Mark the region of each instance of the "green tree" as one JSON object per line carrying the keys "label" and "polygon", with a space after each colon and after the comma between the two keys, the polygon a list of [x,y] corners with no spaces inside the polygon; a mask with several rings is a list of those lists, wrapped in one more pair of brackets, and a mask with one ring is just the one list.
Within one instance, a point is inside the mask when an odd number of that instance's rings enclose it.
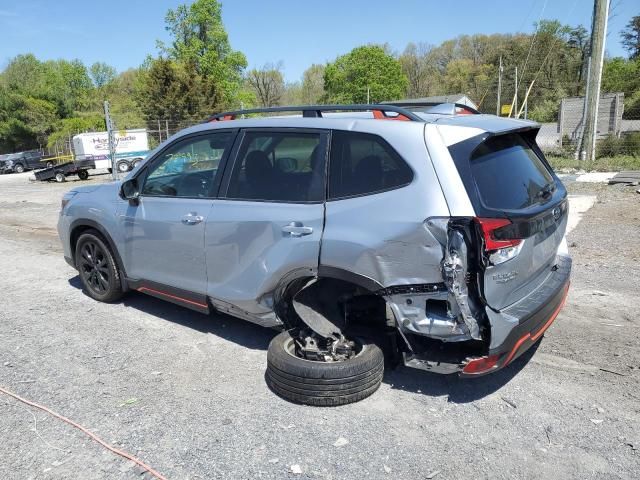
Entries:
{"label": "green tree", "polygon": [[55,150],[62,151],[69,146],[69,141],[72,136],[81,133],[95,131],[104,131],[106,128],[104,116],[95,114],[79,117],[73,117],[59,120],[55,126],[55,130],[48,136],[47,145],[50,149]]}
{"label": "green tree", "polygon": [[142,71],[140,80],[136,94],[137,102],[144,116],[149,120],[154,121],[158,119],[167,120],[175,124],[187,120],[194,121],[205,118],[214,112],[219,102],[216,84],[212,81],[193,71],[193,67],[160,57],[151,61],[147,68]]}
{"label": "green tree", "polygon": [[318,104],[325,94],[324,85],[324,73],[325,69],[324,65],[317,64],[313,64],[304,71],[301,88],[301,103],[309,105]]}
{"label": "green tree", "polygon": [[113,81],[116,77],[116,70],[111,66],[103,62],[96,62],[90,66],[89,71],[92,80],[94,85],[99,88],[104,86],[108,84]]}
{"label": "green tree", "polygon": [[626,27],[621,33],[621,42],[624,47],[629,53],[631,59],[636,59],[640,58],[640,15],[632,17]]}
{"label": "green tree", "polygon": [[246,57],[240,52],[232,49],[222,21],[221,10],[221,4],[216,0],[196,0],[189,5],[185,4],[180,5],[174,10],[169,10],[165,18],[166,30],[172,35],[173,40],[170,46],[160,45],[162,51],[166,53],[169,58],[185,65],[189,65],[195,68],[195,72],[203,78],[213,82],[216,87],[221,101],[226,105],[231,105],[235,103],[237,94],[240,88],[243,72],[247,65]]}
{"label": "green tree", "polygon": [[329,102],[346,103],[366,103],[368,90],[371,103],[402,98],[404,97],[408,83],[407,77],[402,71],[401,64],[380,45],[368,45],[355,48],[348,54],[338,57],[334,62],[327,65],[324,74],[325,97]]}

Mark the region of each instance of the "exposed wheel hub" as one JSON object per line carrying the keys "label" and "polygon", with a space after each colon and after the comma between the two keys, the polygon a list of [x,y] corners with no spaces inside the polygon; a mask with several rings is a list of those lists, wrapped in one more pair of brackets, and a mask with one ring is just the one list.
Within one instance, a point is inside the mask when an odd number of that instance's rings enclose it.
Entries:
{"label": "exposed wheel hub", "polygon": [[309,330],[300,330],[298,334],[295,338],[295,351],[289,353],[293,353],[298,357],[313,361],[334,362],[345,361],[357,355],[357,346],[356,342],[346,339],[342,334],[338,337],[330,337],[324,338]]}

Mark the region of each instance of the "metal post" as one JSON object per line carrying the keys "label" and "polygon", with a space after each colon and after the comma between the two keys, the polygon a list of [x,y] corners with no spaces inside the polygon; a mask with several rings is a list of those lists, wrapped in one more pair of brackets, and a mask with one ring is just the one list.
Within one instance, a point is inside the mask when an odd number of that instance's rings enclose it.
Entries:
{"label": "metal post", "polygon": [[371,88],[367,87],[367,104],[370,104],[370,89]]}
{"label": "metal post", "polygon": [[116,158],[115,131],[115,127],[110,116],[109,105],[109,101],[104,101],[104,108],[105,120],[108,136],[109,155],[110,155],[112,170],[112,174],[113,180],[117,180]]}
{"label": "metal post", "polygon": [[157,123],[158,127],[159,143],[162,143],[162,133],[161,128],[160,121],[158,118]]}
{"label": "metal post", "polygon": [[602,70],[604,58],[607,27],[607,22],[610,4],[610,0],[595,0],[592,23],[590,58],[590,70],[588,80],[588,89],[587,93],[588,99],[585,122],[585,130],[583,143],[587,161],[594,161],[597,132],[598,109],[600,98],[600,91],[602,76]]}
{"label": "metal post", "polygon": [[518,112],[518,69],[516,65],[515,70],[515,77],[514,98],[514,118],[518,118],[519,117]]}
{"label": "metal post", "polygon": [[500,56],[499,62],[499,66],[498,87],[497,98],[496,115],[500,117],[501,105],[501,99],[502,77],[503,68],[502,63],[502,56]]}
{"label": "metal post", "polygon": [[168,140],[169,134],[169,127],[168,120],[165,120],[166,133],[166,137]]}

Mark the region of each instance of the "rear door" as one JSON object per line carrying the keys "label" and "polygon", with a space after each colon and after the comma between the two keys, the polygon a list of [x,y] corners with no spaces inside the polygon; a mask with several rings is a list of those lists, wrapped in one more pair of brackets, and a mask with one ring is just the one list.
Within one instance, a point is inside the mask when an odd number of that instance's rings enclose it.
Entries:
{"label": "rear door", "polygon": [[271,322],[274,290],[287,279],[313,276],[317,270],[324,219],[325,180],[328,132],[324,130],[294,129],[249,129],[242,132],[235,148],[235,160],[225,171],[222,198],[215,200],[206,223],[206,249],[208,280],[208,294],[218,309],[264,324]]}
{"label": "rear door", "polygon": [[483,294],[489,306],[496,310],[501,310],[528,295],[547,280],[557,262],[556,256],[565,233],[568,215],[567,194],[563,185],[553,172],[535,143],[536,129],[527,131],[476,137],[449,147],[475,209],[479,231],[484,231],[485,254],[488,260],[483,279]]}

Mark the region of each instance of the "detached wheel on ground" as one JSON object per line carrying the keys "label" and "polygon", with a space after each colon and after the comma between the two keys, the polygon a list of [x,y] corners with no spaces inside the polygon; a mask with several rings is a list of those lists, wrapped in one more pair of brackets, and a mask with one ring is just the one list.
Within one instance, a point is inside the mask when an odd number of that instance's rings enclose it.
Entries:
{"label": "detached wheel on ground", "polygon": [[348,360],[329,362],[307,360],[296,355],[294,339],[289,331],[285,331],[274,338],[268,347],[266,378],[268,386],[279,396],[296,403],[318,406],[336,406],[356,402],[370,396],[379,388],[384,372],[384,356],[380,348],[364,339],[355,339],[357,346],[357,354]]}
{"label": "detached wheel on ground", "polygon": [[120,273],[111,250],[98,232],[93,230],[89,230],[81,235],[76,243],[75,254],[75,262],[81,281],[86,292],[91,298],[103,302],[114,302],[120,299],[123,294],[120,278]]}

